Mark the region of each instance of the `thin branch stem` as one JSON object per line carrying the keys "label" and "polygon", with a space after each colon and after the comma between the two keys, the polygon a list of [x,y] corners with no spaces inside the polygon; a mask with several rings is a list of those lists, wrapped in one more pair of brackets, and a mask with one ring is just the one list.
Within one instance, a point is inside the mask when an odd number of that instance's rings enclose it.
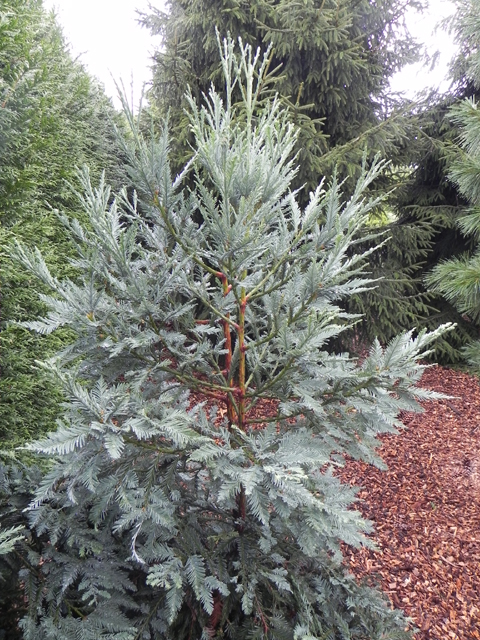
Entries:
{"label": "thin branch stem", "polygon": [[198,258],[197,253],[188,246],[177,232],[168,217],[166,209],[160,202],[157,193],[155,193],[153,198],[154,204],[160,212],[162,218],[172,236],[179,245],[196,264],[209,273],[216,276],[218,275],[218,271],[208,265]]}

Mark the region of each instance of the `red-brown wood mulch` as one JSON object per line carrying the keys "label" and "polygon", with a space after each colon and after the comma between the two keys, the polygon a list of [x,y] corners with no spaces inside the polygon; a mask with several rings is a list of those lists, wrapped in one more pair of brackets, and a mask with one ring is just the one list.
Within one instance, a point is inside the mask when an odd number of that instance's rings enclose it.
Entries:
{"label": "red-brown wood mulch", "polygon": [[[374,524],[375,530],[371,537],[377,544],[378,550],[344,548],[346,563],[358,578],[367,578],[381,585],[394,607],[401,609],[410,617],[418,631],[415,640],[480,640],[480,385],[478,379],[467,374],[433,365],[424,372],[421,386],[455,397],[423,403],[425,411],[421,414],[406,413],[402,419],[407,428],[398,435],[383,436],[379,453],[389,467],[385,472],[364,463],[350,460],[338,474],[344,481],[361,487],[355,507]],[[252,413],[262,415],[275,414],[276,403],[265,401]],[[226,410],[219,401],[219,418],[224,417]],[[194,403],[203,399],[193,393]]]}
{"label": "red-brown wood mulch", "polygon": [[455,640],[480,639],[480,386],[477,379],[467,374],[433,366],[424,373],[421,386],[456,397],[452,399],[424,402],[425,412],[421,414],[406,414],[403,420],[408,428],[397,436],[383,436],[379,452],[388,465],[388,471],[381,471],[363,463],[352,461],[339,473],[343,480],[362,487],[357,508],[376,525],[373,537],[380,551],[346,549],[346,560],[357,577],[376,576],[395,607],[403,609],[419,630],[417,640]]}

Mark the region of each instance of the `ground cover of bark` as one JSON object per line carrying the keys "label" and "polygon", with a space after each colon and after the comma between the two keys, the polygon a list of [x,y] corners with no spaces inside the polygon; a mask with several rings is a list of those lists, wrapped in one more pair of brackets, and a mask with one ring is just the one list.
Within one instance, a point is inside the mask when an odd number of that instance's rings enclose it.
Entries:
{"label": "ground cover of bark", "polygon": [[407,429],[397,436],[384,436],[379,453],[388,465],[388,471],[382,471],[363,463],[349,461],[340,474],[343,480],[361,487],[357,507],[375,526],[373,537],[379,547],[378,551],[345,549],[346,562],[358,578],[377,578],[395,607],[403,609],[419,630],[416,640],[480,640],[480,386],[477,378],[463,373],[435,366],[424,372],[422,386],[456,397],[424,403],[424,414],[407,414],[402,417]]}
{"label": "ground cover of bark", "polygon": [[[361,487],[355,507],[373,523],[375,530],[371,537],[377,544],[378,550],[343,548],[346,565],[357,577],[382,588],[395,608],[401,609],[412,619],[416,640],[480,640],[480,384],[477,378],[468,374],[433,365],[425,371],[420,385],[453,397],[423,403],[424,412],[420,414],[406,413],[400,417],[407,428],[398,434],[383,436],[379,453],[388,466],[388,470],[380,470],[365,463],[349,460],[339,474],[343,481]],[[277,401],[262,399],[247,417],[259,418],[277,414]],[[217,403],[217,420],[225,419],[227,412],[221,401]],[[206,399],[200,394],[191,394],[192,405]],[[260,430],[264,425],[260,422],[253,427]]]}

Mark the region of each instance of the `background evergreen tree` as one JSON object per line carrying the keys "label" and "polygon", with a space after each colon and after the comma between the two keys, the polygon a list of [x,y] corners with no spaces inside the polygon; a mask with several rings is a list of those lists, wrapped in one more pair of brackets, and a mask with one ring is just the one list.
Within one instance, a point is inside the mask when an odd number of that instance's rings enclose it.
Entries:
{"label": "background evergreen tree", "polygon": [[[471,333],[472,327],[442,298],[427,294],[424,284],[427,260],[434,260],[442,249],[440,234],[445,235],[446,208],[452,229],[451,197],[455,190],[449,186],[442,168],[445,145],[436,138],[446,135],[438,130],[438,121],[445,109],[437,97],[420,106],[393,96],[389,86],[389,78],[418,54],[418,49],[402,23],[407,8],[421,8],[421,3],[379,2],[323,2],[319,0],[297,3],[287,1],[246,3],[215,0],[191,2],[173,0],[165,13],[157,10],[143,20],[154,32],[163,36],[163,45],[155,57],[153,88],[150,96],[162,117],[169,111],[175,136],[173,157],[181,164],[191,154],[182,95],[188,83],[197,98],[207,91],[211,81],[219,83],[219,67],[215,55],[215,25],[224,33],[238,34],[253,45],[274,43],[268,87],[279,91],[299,131],[297,147],[301,168],[294,182],[295,187],[306,184],[305,196],[322,175],[357,176],[365,148],[370,162],[377,151],[391,162],[390,168],[370,186],[371,192],[395,189],[391,197],[372,213],[370,223],[391,240],[370,258],[371,276],[379,279],[377,287],[345,302],[349,312],[363,314],[363,321],[339,338],[337,348],[362,348],[378,336],[384,345],[401,331],[413,326],[433,328],[448,320],[457,322],[458,330],[437,342],[435,356],[447,360],[458,359],[458,348]],[[365,250],[379,244],[378,236],[370,240],[371,228],[361,231]],[[435,175],[442,172],[442,184],[434,186]],[[354,182],[348,180],[343,189],[352,190]],[[436,173],[431,168],[439,162]],[[427,174],[430,185],[424,183]]]}
{"label": "background evergreen tree", "polygon": [[450,115],[465,98],[477,98],[478,90],[471,71],[476,55],[475,35],[465,22],[472,19],[472,4],[459,1],[450,26],[461,51],[451,64],[451,87],[445,95],[434,94],[412,112],[412,123],[416,121],[416,133],[409,146],[403,170],[398,173],[399,180],[391,202],[393,221],[383,229],[392,239],[371,259],[372,275],[381,278],[376,289],[355,298],[348,306],[349,311],[362,313],[365,321],[356,327],[354,335],[364,344],[377,334],[383,342],[389,340],[401,327],[410,326],[433,328],[444,322],[456,322],[456,329],[436,342],[434,360],[447,363],[457,362],[463,358],[462,347],[478,335],[480,327],[475,315],[465,314],[460,306],[456,306],[452,297],[442,295],[442,289],[428,290],[425,279],[431,270],[444,261],[474,249],[476,241],[458,222],[463,215],[469,200],[469,195],[450,178],[459,153],[458,144],[461,120]]}
{"label": "background evergreen tree", "polygon": [[[475,97],[471,97],[453,106],[449,112],[449,117],[459,130],[460,147],[454,155],[449,168],[449,178],[458,189],[459,194],[469,206],[464,208],[462,216],[456,219],[458,229],[467,240],[463,243],[461,254],[437,264],[428,277],[429,284],[457,308],[466,323],[470,323],[475,337],[479,336],[480,306],[479,288],[480,282],[480,248],[478,242],[480,226],[480,116]],[[463,74],[466,89],[477,93],[480,89],[480,56],[479,52],[480,14],[480,3],[476,0],[464,0],[457,2],[458,10],[453,26],[462,45],[460,55],[454,68],[455,72]],[[480,344],[478,340],[465,349],[471,363],[480,364]],[[448,252],[441,257],[449,257]]]}
{"label": "background evergreen tree", "polygon": [[[346,343],[358,342],[359,349],[377,336],[384,344],[405,327],[427,328],[431,330],[445,322],[456,322],[457,328],[437,341],[433,358],[438,362],[451,363],[461,359],[460,349],[477,331],[475,324],[463,317],[451,303],[440,295],[429,291],[425,283],[426,274],[439,262],[465,250],[470,242],[458,229],[456,222],[466,202],[448,176],[459,128],[449,118],[450,107],[459,100],[458,94],[453,92],[444,96],[434,95],[412,115],[412,125],[418,132],[409,149],[409,158],[404,159],[405,164],[397,170],[395,189],[389,201],[390,222],[376,226],[376,231],[389,237],[389,241],[370,258],[371,276],[378,279],[376,288],[361,294],[350,301],[347,307],[351,313],[361,313],[363,319],[347,337]],[[375,242],[365,244],[364,248],[374,246]]]}
{"label": "background evergreen tree", "polygon": [[370,160],[379,152],[384,158],[398,158],[408,136],[401,108],[391,94],[388,81],[394,73],[417,57],[420,49],[409,34],[403,21],[407,7],[422,8],[422,1],[384,0],[373,3],[368,0],[307,0],[298,4],[287,0],[245,2],[240,0],[172,0],[167,3],[167,12],[155,8],[143,21],[153,32],[162,36],[162,45],[155,55],[153,86],[149,96],[163,118],[169,112],[175,143],[173,151],[175,159],[181,167],[190,153],[184,95],[188,85],[197,99],[207,93],[212,81],[221,89],[222,77],[217,57],[215,27],[222,34],[240,36],[255,47],[273,45],[268,86],[272,83],[299,129],[297,150],[301,167],[293,185],[314,189],[322,175],[331,175],[335,168],[340,177],[358,177],[362,155],[367,147]]}
{"label": "background evergreen tree", "polygon": [[[167,131],[157,140],[145,140],[130,113],[131,134],[124,148],[138,196],[132,201],[123,191],[113,199],[104,181],[95,190],[85,170],[82,203],[89,224],[64,220],[77,245],[81,280],[55,279],[39,252],[19,247],[15,253],[25,267],[53,291],[45,319],[27,324],[44,335],[69,326],[77,336],[73,345],[45,366],[61,381],[68,401],[57,430],[31,447],[50,456],[50,466],[34,492],[25,539],[14,544],[17,554],[26,560],[22,575],[30,611],[22,620],[24,640],[110,639],[115,640],[210,638],[291,640],[407,638],[404,616],[388,607],[380,595],[345,573],[339,544],[368,544],[369,525],[350,507],[356,492],[338,482],[333,473],[345,454],[378,464],[376,434],[395,431],[400,410],[418,410],[417,398],[436,396],[415,386],[423,372],[418,360],[434,336],[403,334],[384,349],[376,342],[362,364],[346,355],[329,355],[326,344],[342,330],[339,302],[368,285],[361,271],[365,255],[349,255],[352,242],[377,202],[365,198],[365,191],[383,166],[364,167],[352,197],[343,197],[335,177],[328,188],[317,187],[303,210],[289,188],[296,171],[292,156],[297,134],[275,98],[261,110],[259,103],[268,57],[261,66],[248,47],[236,58],[231,41],[224,43],[223,68],[227,87],[223,100],[213,89],[203,109],[189,96],[190,124],[195,142],[194,160],[174,182],[169,172]],[[2,522],[11,535],[20,513],[15,508]],[[195,190],[181,188],[190,170]],[[235,104],[234,91],[240,92],[242,105]]]}
{"label": "background evergreen tree", "polygon": [[1,308],[0,321],[0,448],[11,447],[54,427],[60,394],[43,373],[34,370],[35,359],[43,359],[60,348],[65,336],[37,337],[20,328],[7,325],[10,321],[32,319],[45,311],[44,305],[38,301],[38,284],[17,269],[6,254],[14,238],[40,247],[55,274],[73,274],[67,260],[72,248],[66,233],[51,207],[75,213],[76,202],[66,182],[75,180],[75,167],[88,162],[95,176],[105,167],[113,183],[124,182],[123,173],[118,170],[120,153],[115,141],[111,120],[115,118],[114,110],[99,86],[67,52],[59,29],[52,16],[46,15],[39,0],[3,0],[1,9],[0,32],[0,263]]}

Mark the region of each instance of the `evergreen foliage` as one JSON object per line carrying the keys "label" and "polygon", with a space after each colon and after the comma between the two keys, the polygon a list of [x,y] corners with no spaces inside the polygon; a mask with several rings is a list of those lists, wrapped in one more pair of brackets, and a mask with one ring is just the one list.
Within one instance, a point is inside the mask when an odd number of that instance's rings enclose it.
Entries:
{"label": "evergreen foliage", "polygon": [[[26,517],[24,511],[28,507],[33,495],[33,489],[40,480],[41,476],[40,469],[32,465],[27,466],[21,465],[17,461],[12,464],[14,457],[13,452],[5,457],[5,452],[0,452],[1,457],[0,464],[0,521],[3,529],[0,539],[0,637],[10,640],[22,640],[22,635],[18,627],[18,619],[25,614],[27,609],[24,596],[24,590],[22,580],[22,571],[27,563],[31,562],[31,569],[38,563],[38,556],[34,552],[41,552],[41,542],[36,540],[36,535],[26,530]],[[12,546],[16,547],[11,554]],[[19,553],[20,548],[25,554]]]}
{"label": "evergreen foliage", "polygon": [[55,275],[73,275],[68,260],[72,246],[52,207],[75,213],[76,203],[66,181],[75,181],[75,167],[88,162],[95,176],[105,167],[115,185],[125,181],[119,163],[120,154],[110,121],[117,116],[102,90],[77,62],[71,60],[53,16],[46,15],[39,0],[3,0],[0,12],[0,241],[1,251],[0,280],[2,295],[0,337],[0,439],[3,448],[12,447],[53,428],[59,408],[60,393],[44,374],[33,369],[35,360],[47,358],[59,349],[67,338],[63,335],[39,338],[18,327],[9,326],[9,322],[32,319],[45,312],[45,307],[37,299],[38,284],[18,269],[6,255],[15,237],[30,245],[38,244]]}
{"label": "evergreen foliage", "polygon": [[[377,336],[384,345],[401,331],[414,326],[432,329],[446,321],[457,321],[458,331],[440,339],[436,345],[435,356],[446,360],[458,358],[457,348],[471,333],[471,326],[449,305],[447,319],[437,308],[446,302],[426,293],[424,284],[425,260],[435,252],[437,236],[441,233],[443,221],[435,201],[427,204],[412,199],[416,184],[424,181],[421,168],[418,175],[414,168],[422,165],[436,143],[436,123],[431,108],[402,101],[390,91],[389,80],[393,73],[413,60],[419,52],[403,21],[404,12],[413,6],[421,11],[422,3],[344,1],[340,2],[313,0],[295,4],[288,0],[226,3],[221,0],[189,2],[175,0],[168,3],[168,11],[155,10],[143,20],[154,32],[163,36],[163,46],[156,54],[151,97],[162,118],[168,110],[174,131],[174,166],[180,166],[190,154],[190,141],[182,94],[188,83],[197,99],[208,90],[209,82],[217,80],[220,72],[215,53],[214,24],[222,31],[240,35],[255,46],[273,43],[273,51],[264,91],[273,88],[279,92],[292,120],[300,130],[296,147],[301,167],[292,186],[307,185],[307,190],[299,195],[301,204],[307,204],[308,198],[301,198],[317,185],[319,176],[336,174],[342,179],[347,178],[343,189],[351,193],[366,149],[369,163],[378,152],[392,163],[369,187],[372,193],[392,192],[390,199],[371,214],[369,222],[379,224],[388,217],[390,222],[377,232],[392,239],[370,258],[371,277],[378,280],[376,288],[350,298],[345,304],[349,312],[363,315],[365,321],[340,336],[336,347],[361,350]],[[368,229],[362,232],[365,250],[379,244]]]}
{"label": "evergreen foliage", "polygon": [[245,2],[240,0],[170,0],[165,11],[153,8],[151,14],[144,16],[144,22],[154,33],[162,35],[162,45],[155,55],[153,86],[149,97],[160,113],[160,120],[169,112],[174,139],[173,158],[180,168],[190,155],[189,129],[186,116],[184,95],[188,86],[198,101],[208,91],[211,82],[222,83],[222,74],[218,63],[215,27],[222,33],[242,38],[254,47],[273,45],[265,86],[278,92],[299,132],[296,150],[299,155],[300,168],[293,185],[314,189],[322,175],[331,175],[336,167],[339,176],[358,178],[362,155],[366,147],[371,161],[377,152],[386,158],[398,158],[410,136],[401,106],[391,94],[388,81],[393,74],[418,56],[419,47],[410,36],[403,20],[407,5],[422,9],[422,1],[382,0],[373,3],[368,0],[306,0],[300,3],[287,0]]}
{"label": "evergreen foliage", "polygon": [[[363,315],[364,321],[340,336],[336,347],[361,350],[377,336],[384,345],[401,331],[414,326],[431,330],[445,322],[455,322],[458,329],[437,340],[434,358],[444,362],[458,361],[460,347],[474,335],[477,328],[442,297],[426,291],[425,274],[440,260],[464,249],[464,241],[455,224],[462,198],[447,178],[449,151],[457,131],[446,116],[450,105],[466,89],[459,81],[452,96],[431,96],[421,105],[405,102],[392,95],[388,82],[392,74],[413,59],[418,51],[402,21],[407,7],[422,7],[421,3],[329,1],[311,0],[302,4],[288,1],[246,3],[215,0],[188,2],[177,0],[168,3],[168,11],[154,10],[143,22],[163,38],[162,49],[156,53],[151,97],[162,118],[169,111],[174,132],[174,166],[181,166],[191,151],[182,95],[188,83],[197,99],[220,74],[215,52],[215,24],[224,32],[240,35],[253,45],[274,43],[266,88],[278,90],[293,122],[300,128],[296,149],[301,166],[293,185],[314,188],[321,175],[331,175],[335,167],[340,177],[358,177],[361,156],[367,148],[369,163],[378,151],[392,164],[369,188],[374,193],[392,190],[390,197],[369,219],[389,241],[370,258],[371,277],[377,280],[377,286],[345,302],[347,311]],[[377,246],[378,240],[369,238],[371,228],[361,232],[364,250]],[[352,191],[354,182],[350,178],[344,185],[344,191]]]}
{"label": "evergreen foliage", "polygon": [[[354,336],[363,345],[377,335],[385,343],[403,326],[423,327],[431,330],[445,322],[454,322],[457,329],[439,339],[435,345],[434,360],[446,363],[457,362],[464,358],[463,347],[477,337],[480,329],[479,320],[474,313],[465,313],[466,307],[455,303],[455,294],[437,285],[438,281],[427,277],[430,272],[441,274],[442,263],[451,259],[461,267],[476,248],[476,239],[461,222],[471,197],[458,181],[455,168],[462,153],[457,141],[462,139],[462,118],[455,115],[464,98],[478,100],[478,86],[473,78],[478,58],[478,41],[474,16],[477,10],[471,2],[459,0],[450,26],[460,50],[451,67],[451,87],[446,95],[432,94],[421,107],[412,111],[412,122],[417,120],[417,129],[405,160],[404,176],[400,178],[391,202],[394,218],[391,224],[384,229],[392,239],[371,260],[373,277],[382,277],[376,289],[355,298],[347,307],[350,312],[362,313],[365,321],[355,328]],[[427,281],[434,289],[427,289]]]}
{"label": "evergreen foliage", "polygon": [[[470,250],[436,265],[428,277],[429,284],[455,306],[474,327],[478,338],[480,314],[479,286],[480,282],[480,248],[478,242],[480,227],[479,205],[480,201],[480,117],[476,100],[468,98],[450,108],[450,118],[460,131],[460,148],[457,152],[451,165],[449,176],[461,195],[469,205],[457,221],[458,228],[466,238],[470,237]],[[480,88],[479,40],[480,18],[480,3],[476,0],[463,0],[458,3],[458,13],[453,25],[462,44],[462,60],[457,62],[456,69],[463,71],[468,85],[472,86],[477,92]],[[480,362],[480,344],[478,340],[465,349],[469,359],[478,366]]]}
{"label": "evergreen foliage", "polygon": [[[408,164],[410,168],[396,195],[393,203],[396,219],[390,227],[391,241],[385,246],[376,271],[372,275],[388,275],[379,284],[378,289],[363,295],[361,304],[350,305],[351,312],[364,312],[366,321],[362,323],[363,337],[368,340],[372,335],[371,327],[384,312],[384,321],[375,325],[375,335],[381,334],[383,340],[388,339],[398,331],[397,319],[408,320],[417,327],[433,329],[441,323],[454,322],[457,329],[436,341],[434,359],[446,363],[457,362],[463,358],[463,347],[479,334],[479,324],[474,315],[465,314],[461,307],[455,305],[454,300],[439,288],[427,289],[426,282],[429,273],[447,259],[462,260],[461,256],[474,249],[476,239],[465,231],[459,223],[468,204],[468,194],[450,178],[459,153],[460,119],[451,116],[465,98],[475,98],[478,90],[470,70],[476,55],[475,40],[465,24],[471,14],[471,4],[459,1],[450,26],[461,51],[450,67],[452,84],[448,93],[442,96],[433,94],[418,113],[418,131]],[[403,279],[405,267],[409,271],[407,279]]]}
{"label": "evergreen foliage", "polygon": [[[246,46],[235,56],[231,39],[223,44],[222,66],[227,87],[223,98],[212,88],[202,109],[191,94],[187,97],[195,156],[175,180],[170,176],[167,128],[159,139],[145,139],[130,113],[131,134],[125,144],[131,179],[137,190],[133,200],[123,191],[114,197],[103,179],[95,189],[86,170],[81,176],[85,195],[79,195],[88,223],[64,219],[77,247],[80,280],[60,279],[51,274],[41,253],[18,246],[15,256],[54,293],[42,297],[50,310],[44,319],[27,325],[47,336],[66,326],[78,336],[72,345],[44,366],[62,383],[67,401],[57,430],[29,447],[51,460],[29,507],[24,540],[16,543],[16,551],[25,561],[22,576],[29,608],[21,623],[24,640],[110,639],[115,640],[211,638],[290,640],[409,638],[401,612],[391,610],[378,592],[357,583],[341,564],[340,541],[350,545],[369,544],[370,525],[351,507],[356,491],[340,483],[333,473],[346,454],[378,465],[377,435],[402,426],[397,417],[401,410],[419,410],[418,399],[436,396],[416,386],[424,367],[418,363],[437,334],[399,335],[384,349],[376,342],[363,362],[327,351],[328,342],[341,332],[345,316],[337,304],[370,284],[361,271],[367,254],[351,254],[352,241],[377,203],[364,193],[383,167],[381,162],[364,169],[352,195],[344,197],[334,176],[328,187],[317,186],[304,209],[289,188],[297,170],[292,156],[297,134],[276,97],[259,109],[260,93],[268,62]],[[18,510],[3,525],[17,527]],[[193,189],[183,187],[190,172]],[[16,495],[4,481],[4,494]]]}
{"label": "evergreen foliage", "polygon": [[384,344],[404,328],[414,326],[431,330],[446,322],[455,322],[456,330],[441,337],[436,343],[433,357],[437,362],[452,363],[461,360],[461,349],[477,332],[477,326],[463,315],[444,297],[427,289],[424,276],[439,262],[464,251],[471,243],[459,230],[456,223],[466,202],[448,176],[459,128],[449,119],[450,107],[458,101],[454,94],[441,97],[434,93],[412,118],[417,134],[409,149],[410,158],[396,174],[397,183],[389,203],[392,220],[386,225],[378,226],[376,230],[385,234],[390,239],[370,260],[372,278],[378,278],[377,287],[352,299],[346,308],[352,313],[362,313],[363,321],[349,334],[350,341],[356,340],[360,348],[377,336]]}

